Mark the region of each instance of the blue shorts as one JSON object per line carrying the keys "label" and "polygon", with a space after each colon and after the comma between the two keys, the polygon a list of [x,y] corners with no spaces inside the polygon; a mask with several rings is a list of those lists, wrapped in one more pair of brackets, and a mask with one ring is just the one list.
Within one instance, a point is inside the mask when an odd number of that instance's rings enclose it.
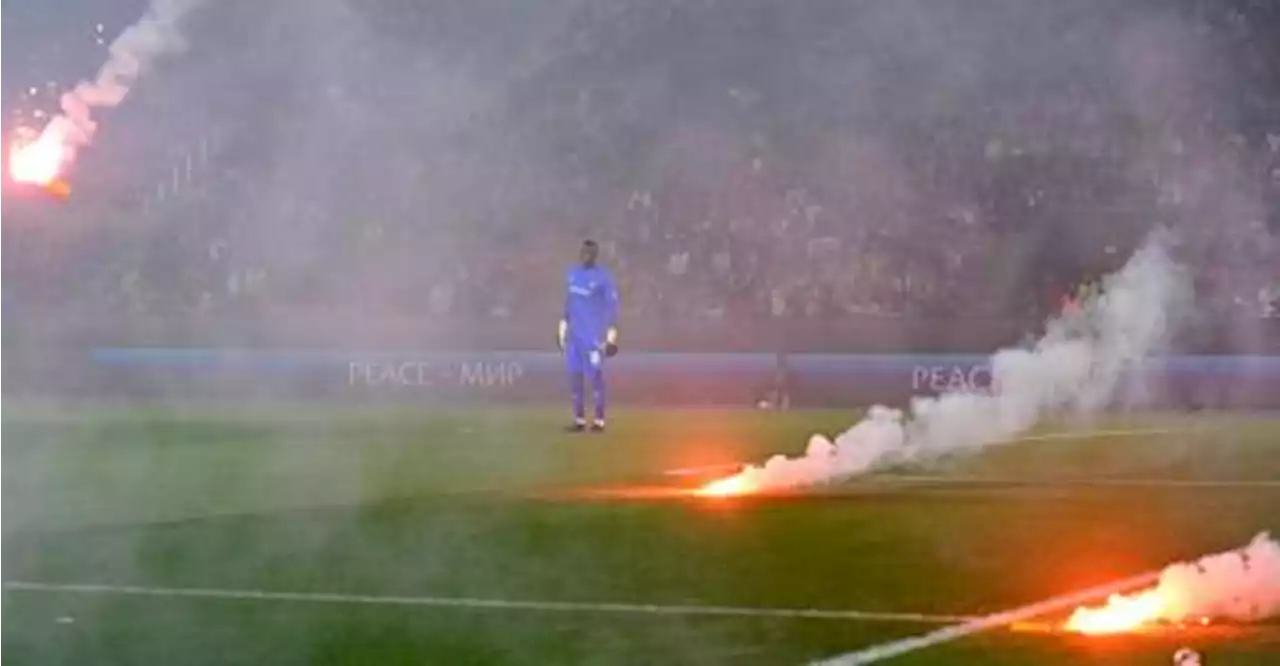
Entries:
{"label": "blue shorts", "polygon": [[566,341],[565,356],[566,368],[571,373],[582,373],[590,371],[597,371],[603,368],[605,356],[603,344],[595,344],[573,339]]}

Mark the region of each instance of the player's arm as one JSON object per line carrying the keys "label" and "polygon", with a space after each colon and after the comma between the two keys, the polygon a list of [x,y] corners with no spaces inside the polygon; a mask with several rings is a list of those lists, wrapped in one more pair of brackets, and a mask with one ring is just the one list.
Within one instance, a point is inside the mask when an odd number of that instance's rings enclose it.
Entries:
{"label": "player's arm", "polygon": [[557,344],[560,350],[564,351],[568,331],[570,314],[570,302],[571,294],[566,288],[562,317],[558,324],[557,340]]}
{"label": "player's arm", "polygon": [[616,325],[619,307],[619,297],[616,285],[611,275],[606,278],[605,286],[605,316],[604,320],[607,324],[606,341],[606,352],[610,357],[618,352],[618,333]]}

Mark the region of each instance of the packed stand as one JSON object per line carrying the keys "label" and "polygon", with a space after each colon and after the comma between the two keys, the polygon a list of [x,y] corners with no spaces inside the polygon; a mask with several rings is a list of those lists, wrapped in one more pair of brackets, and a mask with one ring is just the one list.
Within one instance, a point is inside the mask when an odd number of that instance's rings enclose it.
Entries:
{"label": "packed stand", "polygon": [[[836,114],[819,86],[807,98],[786,75],[702,73],[653,91],[626,57],[662,61],[675,71],[695,70],[702,44],[723,36],[718,17],[738,10],[711,0],[685,10],[680,3],[602,3],[570,36],[571,47],[541,62],[509,99],[472,121],[442,146],[431,142],[431,162],[418,173],[352,174],[322,185],[281,174],[261,136],[235,141],[207,128],[185,139],[129,213],[148,222],[81,230],[74,243],[48,239],[45,227],[5,228],[5,303],[37,301],[67,308],[160,316],[345,310],[369,317],[440,317],[524,321],[554,319],[560,295],[559,277],[582,236],[596,237],[623,285],[625,316],[650,319],[839,319],[853,317],[964,316],[1036,319],[1062,306],[1078,285],[1117,267],[1153,223],[1177,227],[1194,258],[1203,302],[1215,313],[1280,317],[1280,56],[1273,39],[1280,15],[1268,2],[1187,2],[1182,16],[1196,40],[1237,75],[1213,90],[1238,105],[1177,104],[1135,84],[1105,85],[1061,71],[1042,83],[981,86],[923,104],[913,88],[873,108]],[[821,51],[829,45],[804,31],[801,45],[782,39],[775,52],[798,49],[818,72],[858,55],[887,70],[898,65],[890,54]],[[1138,33],[1131,59],[1141,66],[1144,48],[1166,36]],[[665,42],[673,22],[687,26],[693,36],[675,48]],[[387,151],[412,150],[413,138],[388,137]],[[282,197],[294,187],[308,196]],[[744,52],[763,47],[741,40]],[[254,126],[274,126],[270,114]],[[1155,111],[1139,103],[1150,94]]]}

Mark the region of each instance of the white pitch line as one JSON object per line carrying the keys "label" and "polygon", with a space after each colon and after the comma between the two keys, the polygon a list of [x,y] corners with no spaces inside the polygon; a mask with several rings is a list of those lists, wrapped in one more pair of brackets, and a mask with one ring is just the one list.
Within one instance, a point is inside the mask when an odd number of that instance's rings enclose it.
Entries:
{"label": "white pitch line", "polygon": [[950,624],[972,620],[975,616],[893,612],[821,609],[634,604],[626,603],[491,599],[459,597],[415,597],[306,592],[291,592],[245,589],[184,588],[117,585],[7,581],[2,584],[6,592],[58,593],[173,598],[217,599],[221,600],[388,606],[399,606],[526,611],[664,615],[671,616],[723,616],[839,620],[933,624]]}
{"label": "white pitch line", "polygon": [[1255,488],[1271,488],[1280,487],[1280,479],[1235,479],[1209,480],[1142,478],[1095,478],[1079,477],[1053,478],[1019,478],[984,476],[904,475],[878,477],[878,481],[893,481],[931,483],[952,485],[975,484],[1006,484],[1033,485],[1039,487],[1066,486],[1123,487]]}
{"label": "white pitch line", "polygon": [[[1173,434],[1181,431],[1170,429],[1116,429],[1115,430],[1071,431],[1028,435],[992,442],[992,444],[1006,444],[1020,442],[1085,439],[1099,437],[1137,437]],[[717,473],[731,473],[742,469],[747,463],[734,462],[669,469],[662,473],[668,476],[693,476]]]}
{"label": "white pitch line", "polygon": [[1031,619],[1038,616],[1078,606],[1102,597],[1156,584],[1160,572],[1150,572],[1084,590],[1055,597],[1018,608],[981,617],[921,635],[878,645],[817,662],[813,662],[812,666],[856,666],[873,663],[984,631]]}
{"label": "white pitch line", "polygon": [[691,476],[706,475],[716,473],[726,473],[735,472],[744,467],[744,463],[725,463],[719,464],[688,467],[665,470],[663,474],[669,476]]}
{"label": "white pitch line", "polygon": [[1026,441],[1040,441],[1086,439],[1098,437],[1140,437],[1174,434],[1184,431],[1164,428],[1157,429],[1147,428],[1145,429],[1123,429],[1080,431],[1068,431],[1027,435],[1021,436],[999,441],[998,443],[1010,443]]}

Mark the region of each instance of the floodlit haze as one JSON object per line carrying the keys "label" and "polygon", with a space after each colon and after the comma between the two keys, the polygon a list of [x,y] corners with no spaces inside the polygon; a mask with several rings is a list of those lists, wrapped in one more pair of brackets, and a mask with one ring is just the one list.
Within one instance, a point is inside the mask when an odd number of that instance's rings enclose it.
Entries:
{"label": "floodlit haze", "polygon": [[[5,640],[13,662],[258,661],[289,663],[396,660],[619,663],[765,662],[898,638],[915,619],[880,612],[979,613],[1103,577],[1216,551],[1267,526],[1277,471],[1265,420],[1184,412],[1156,417],[1138,410],[1277,406],[1280,364],[1280,0],[4,0],[3,49],[4,580]],[[585,238],[594,239],[620,290],[619,353],[608,360],[609,422],[575,440],[556,326],[564,311],[564,277]],[[1273,585],[1241,607],[1239,588],[1276,575],[1276,543],[1261,535],[1249,550],[1170,568],[1160,586],[1199,593],[1181,612],[1254,619],[1277,610]],[[851,502],[697,497],[703,477],[662,472],[754,464],[702,494],[802,489],[892,467],[893,483],[859,485]],[[1034,476],[1158,474],[1154,486],[1039,485]],[[1047,421],[1081,427],[1045,448],[987,450]],[[992,461],[1004,480],[918,486],[902,470],[937,477]],[[1158,421],[1160,438],[1086,429],[1079,418]],[[49,590],[50,581],[156,588]],[[270,598],[255,589],[351,596]],[[803,609],[859,609],[838,621]]]}
{"label": "floodlit haze", "polygon": [[[835,313],[975,313],[1040,321],[1067,286],[1118,267],[1154,224],[1178,228],[1206,302],[1246,321],[1268,308],[1280,145],[1274,102],[1274,9],[1267,3],[955,2],[479,1],[427,3],[223,0],[155,3],[173,15],[183,45],[157,56],[122,106],[97,113],[95,143],[68,170],[78,193],[68,210],[8,197],[6,219],[44,221],[73,212],[77,231],[35,231],[11,222],[14,246],[38,240],[57,270],[35,252],[8,251],[5,258],[6,308],[68,308],[87,317],[125,312],[172,318],[231,312],[318,335],[311,313],[323,313],[335,338],[386,335],[398,318],[450,315],[454,343],[498,320],[543,321],[555,315],[555,277],[581,235],[599,235],[624,284],[626,317],[642,319],[828,317]],[[4,38],[5,128],[40,127],[79,80],[92,80],[121,31],[145,14],[143,2],[114,2],[10,3]],[[1228,342],[1247,349],[1255,336],[1247,326],[1231,329]]]}

